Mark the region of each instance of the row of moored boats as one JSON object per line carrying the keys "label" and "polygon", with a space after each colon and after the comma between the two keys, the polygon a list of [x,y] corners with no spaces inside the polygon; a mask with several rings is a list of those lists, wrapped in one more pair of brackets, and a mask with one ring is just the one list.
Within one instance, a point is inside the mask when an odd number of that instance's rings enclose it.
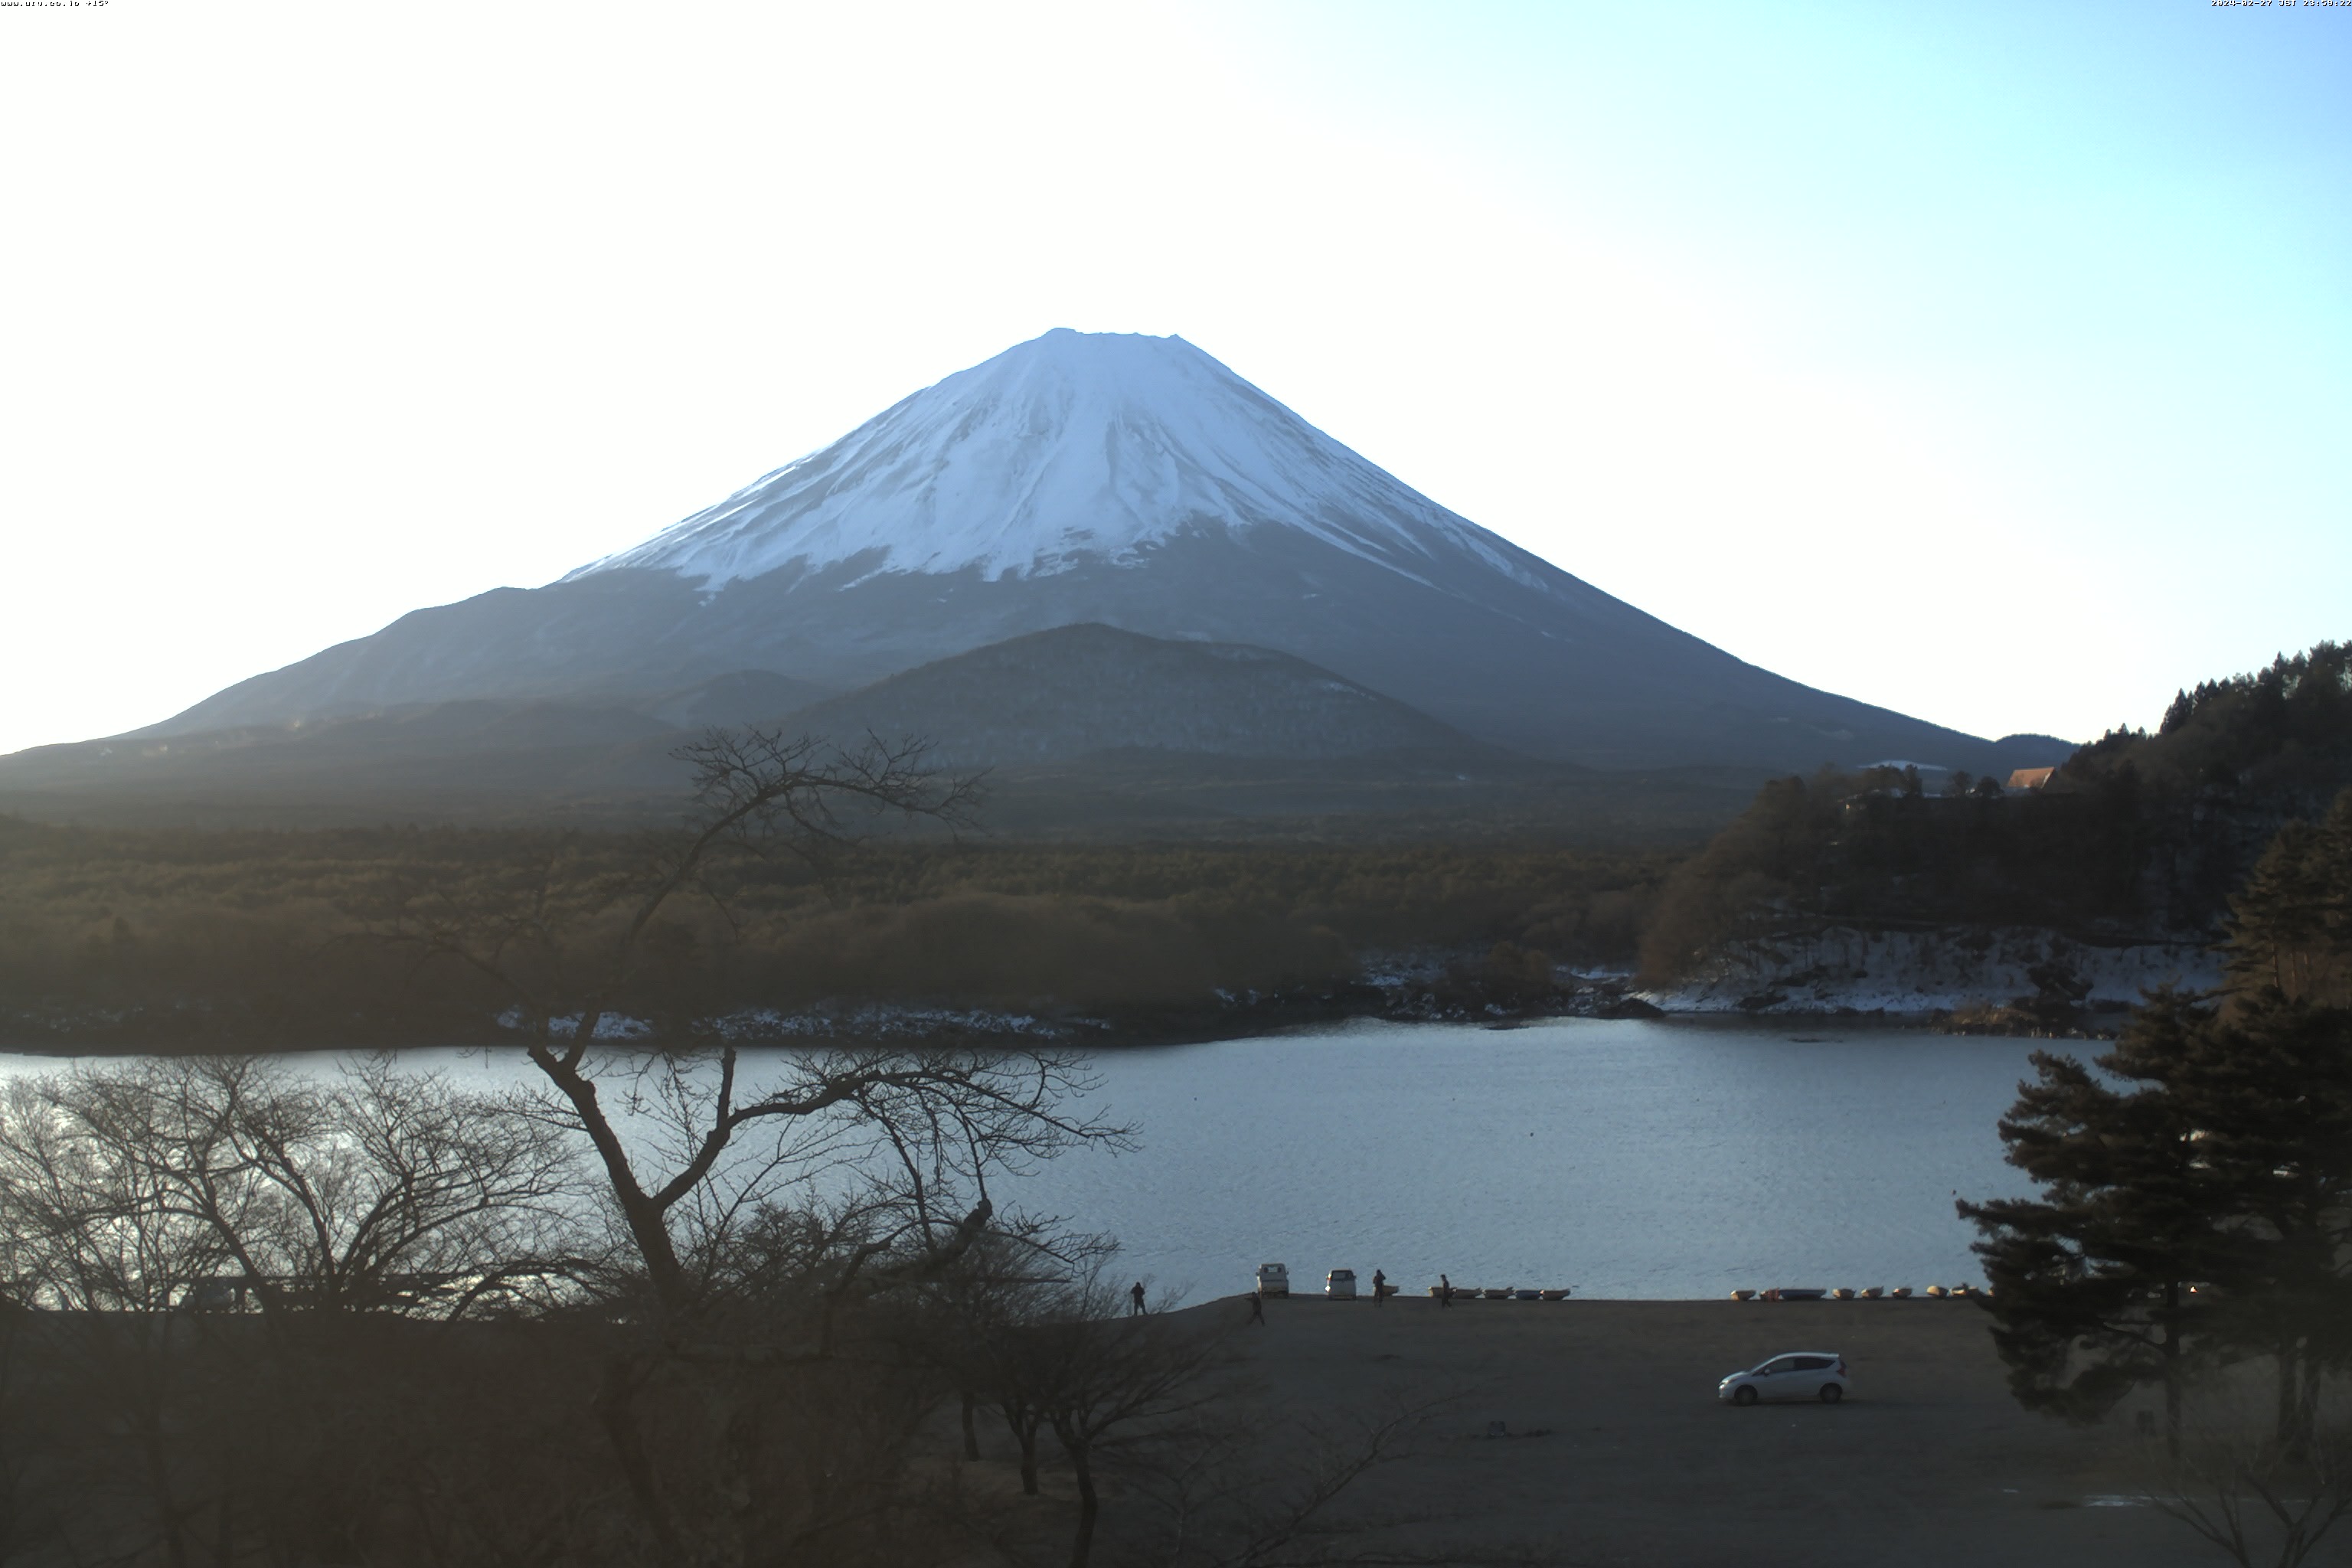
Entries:
{"label": "row of moored boats", "polygon": [[[1916,1291],[1906,1285],[1890,1289],[1882,1287],[1822,1289],[1774,1288],[1760,1290],[1742,1289],[1730,1292],[1733,1300],[1787,1301],[1913,1299]],[[1990,1290],[1964,1283],[1948,1286],[1936,1283],[1915,1294],[1928,1299],[1965,1299],[1990,1295]]]}

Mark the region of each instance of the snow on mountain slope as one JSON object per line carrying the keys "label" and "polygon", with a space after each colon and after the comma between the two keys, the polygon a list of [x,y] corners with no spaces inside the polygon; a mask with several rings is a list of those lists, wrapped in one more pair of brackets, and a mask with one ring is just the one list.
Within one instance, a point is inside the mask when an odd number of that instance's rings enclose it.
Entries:
{"label": "snow on mountain slope", "polygon": [[1198,526],[1287,527],[1417,581],[1437,557],[1465,555],[1528,586],[1544,586],[1519,551],[1425,498],[1328,437],[1180,337],[1081,333],[1060,328],[913,395],[827,447],[791,464],[642,544],[574,571],[565,582],[630,566],[666,569],[715,588],[799,563],[813,573],[878,550],[877,571],[947,574],[977,566],[985,578],[1055,575],[1087,558],[1139,565],[1152,546]]}
{"label": "snow on mountain slope", "polygon": [[1055,331],[918,392],[835,443],[639,544],[537,589],[501,589],[406,616],[381,631],[236,684],[145,731],[159,736],[359,715],[424,702],[549,700],[645,711],[681,692],[705,692],[723,710],[717,681],[794,682],[841,692],[1014,638],[1090,623],[1170,642],[1244,645],[1300,658],[1488,744],[1591,766],[1760,765],[1794,770],[1894,756],[1990,773],[2057,760],[2045,747],[1995,744],[1780,679],[1655,618],[1451,512],[1346,448],[1182,339]]}

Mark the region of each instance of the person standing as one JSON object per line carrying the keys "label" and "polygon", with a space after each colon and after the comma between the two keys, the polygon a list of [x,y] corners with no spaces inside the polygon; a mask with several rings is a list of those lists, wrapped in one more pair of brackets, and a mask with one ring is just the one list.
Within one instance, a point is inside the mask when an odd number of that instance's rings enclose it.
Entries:
{"label": "person standing", "polygon": [[1385,1273],[1376,1268],[1372,1279],[1373,1300],[1376,1308],[1382,1303],[1387,1293]]}
{"label": "person standing", "polygon": [[1142,1282],[1139,1280],[1133,1284],[1129,1293],[1130,1304],[1130,1315],[1144,1315],[1146,1309],[1146,1289]]}
{"label": "person standing", "polygon": [[1438,1295],[1441,1308],[1450,1308],[1454,1289],[1446,1275],[1441,1273]]}
{"label": "person standing", "polygon": [[1249,1296],[1250,1316],[1246,1322],[1264,1326],[1266,1321],[1263,1313],[1263,1289],[1254,1289]]}

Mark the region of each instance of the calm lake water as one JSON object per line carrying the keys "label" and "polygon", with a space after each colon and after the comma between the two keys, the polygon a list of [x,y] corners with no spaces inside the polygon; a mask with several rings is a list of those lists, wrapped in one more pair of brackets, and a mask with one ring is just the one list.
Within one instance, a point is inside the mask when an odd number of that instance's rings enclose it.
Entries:
{"label": "calm lake water", "polygon": [[[1580,1297],[1716,1297],[1736,1287],[1913,1285],[1981,1279],[1953,1198],[2021,1194],[2021,1176],[2003,1163],[1995,1121],[2013,1100],[2033,1043],[1871,1028],[1569,1019],[1509,1029],[1362,1022],[1278,1037],[1115,1051],[1097,1058],[1100,1110],[1139,1130],[1138,1151],[1075,1154],[1001,1192],[999,1197],[1123,1239],[1121,1271],[1198,1299],[1245,1290],[1260,1260],[1287,1262],[1296,1289],[1318,1288],[1329,1268],[1377,1268],[1415,1292],[1446,1271],[1457,1286],[1571,1287]],[[517,1076],[520,1054],[409,1053],[467,1076]],[[52,1068],[55,1060],[0,1058],[0,1073]]]}
{"label": "calm lake water", "polygon": [[1380,1269],[1412,1291],[1448,1273],[1457,1286],[1570,1286],[1580,1295],[1621,1298],[1716,1297],[1736,1287],[1915,1285],[1982,1279],[1953,1197],[2021,1194],[2026,1184],[2004,1162],[1995,1122],[2013,1100],[2033,1043],[1875,1029],[1759,1029],[1750,1025],[1566,1019],[1514,1029],[1357,1023],[1322,1032],[1122,1053],[1100,1064],[1109,1111],[1142,1124],[1139,1152],[1067,1159],[1027,1184],[1025,1201],[1118,1234],[1129,1249],[1128,1268],[1198,1297],[1245,1289],[1259,1260],[1287,1262],[1297,1289],[1335,1267]]}

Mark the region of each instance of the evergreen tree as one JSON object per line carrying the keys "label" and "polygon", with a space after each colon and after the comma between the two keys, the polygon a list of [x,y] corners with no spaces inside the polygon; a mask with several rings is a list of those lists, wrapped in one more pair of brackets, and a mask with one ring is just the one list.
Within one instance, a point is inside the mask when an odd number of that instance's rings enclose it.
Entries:
{"label": "evergreen tree", "polygon": [[2232,992],[2245,994],[2273,987],[2290,999],[2352,1004],[2352,789],[2339,795],[2319,826],[2293,822],[2278,834],[2231,903],[2231,912],[2223,945]]}
{"label": "evergreen tree", "polygon": [[2197,1161],[2221,1231],[2211,1276],[2219,1287],[2218,1331],[2236,1353],[2273,1358],[2276,1373],[2276,1436],[2294,1450],[2311,1439],[2322,1372],[2352,1353],[2352,1010],[2294,1001],[2267,987],[2195,1026],[2169,1091],[2194,1122]]}
{"label": "evergreen tree", "polygon": [[1977,1247],[1994,1286],[1995,1338],[2021,1404],[2079,1420],[2098,1418],[2134,1386],[2156,1383],[2165,1389],[2168,1441],[2177,1451],[2181,1391],[2200,1365],[2262,1357],[2276,1370],[2276,1438],[2293,1451],[2310,1442],[2323,1373],[2352,1363],[2352,1002],[2343,994],[2352,966],[2352,795],[2345,795],[2318,827],[2293,824],[2280,834],[2233,902],[2224,1004],[2165,989],[2151,994],[2095,1074],[2072,1058],[2036,1055],[2037,1076],[2000,1126],[2011,1160],[2042,1186],[2039,1198],[1959,1205],[1983,1234]]}
{"label": "evergreen tree", "polygon": [[2073,1058],[2036,1052],[2036,1074],[2000,1127],[2011,1161],[2042,1186],[2039,1198],[1958,1204],[1984,1237],[1974,1247],[1987,1268],[1996,1345],[2010,1369],[2010,1385],[2021,1405],[2079,1422],[2096,1421],[2136,1387],[2156,1384],[2164,1393],[2168,1445],[2178,1454],[2182,1399],[2189,1378],[2213,1340],[2213,1296],[2198,1289],[2218,1270],[2225,1247],[2213,1175],[2199,1156],[2197,1129],[2168,1086],[2193,1058],[2212,1010],[2202,999],[2166,990],[2156,993],[2099,1068],[2137,1088],[2116,1089]]}
{"label": "evergreen tree", "polygon": [[2158,733],[2168,735],[2179,730],[2191,719],[2195,711],[2195,703],[2185,689],[2180,689],[2168,709],[2161,721]]}

